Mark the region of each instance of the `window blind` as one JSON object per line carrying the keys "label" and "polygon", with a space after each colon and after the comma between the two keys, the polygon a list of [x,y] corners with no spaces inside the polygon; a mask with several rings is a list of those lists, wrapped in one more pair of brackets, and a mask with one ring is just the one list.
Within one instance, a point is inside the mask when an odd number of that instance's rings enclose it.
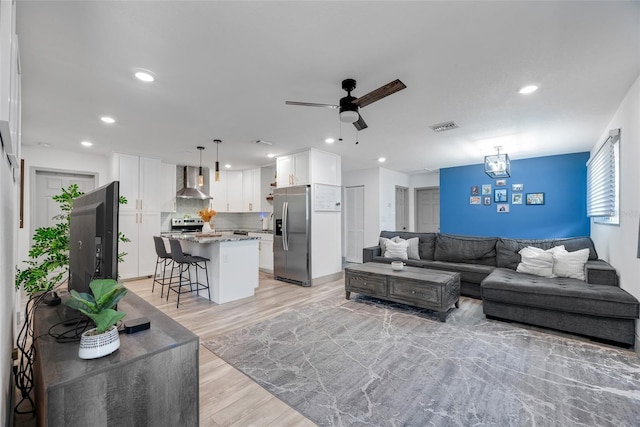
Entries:
{"label": "window blind", "polygon": [[614,131],[610,131],[610,135],[593,157],[591,157],[587,163],[587,217],[613,217],[617,216],[616,208],[617,182],[617,144],[619,140],[619,129]]}

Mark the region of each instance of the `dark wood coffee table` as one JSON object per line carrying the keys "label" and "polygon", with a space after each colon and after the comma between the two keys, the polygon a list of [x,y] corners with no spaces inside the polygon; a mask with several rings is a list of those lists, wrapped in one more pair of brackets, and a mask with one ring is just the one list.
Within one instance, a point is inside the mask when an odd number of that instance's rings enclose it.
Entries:
{"label": "dark wood coffee table", "polygon": [[440,321],[445,322],[448,311],[459,307],[460,287],[460,274],[456,273],[424,268],[406,266],[400,271],[393,270],[390,264],[372,262],[345,268],[345,283],[346,299],[350,299],[351,291],[395,302],[402,303],[433,310],[438,312]]}

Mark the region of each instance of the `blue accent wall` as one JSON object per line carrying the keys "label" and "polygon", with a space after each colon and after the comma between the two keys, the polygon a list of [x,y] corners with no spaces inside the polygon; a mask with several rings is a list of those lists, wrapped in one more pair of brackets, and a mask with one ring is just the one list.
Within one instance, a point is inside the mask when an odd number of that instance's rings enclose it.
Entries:
{"label": "blue accent wall", "polygon": [[[586,214],[586,163],[589,158],[589,152],[543,157],[511,161],[511,177],[506,179],[506,187],[496,187],[496,181],[485,174],[483,164],[440,169],[440,228],[442,233],[478,236],[491,236],[540,239],[590,235],[590,221]],[[507,189],[508,213],[497,213],[497,204],[494,200],[494,189]],[[544,205],[526,205],[526,193],[545,193]],[[514,193],[522,193],[522,204],[512,204],[512,184],[523,184],[523,190]],[[491,184],[491,205],[483,205],[482,188],[483,184]],[[479,188],[480,205],[470,204],[471,191],[474,186]]]}

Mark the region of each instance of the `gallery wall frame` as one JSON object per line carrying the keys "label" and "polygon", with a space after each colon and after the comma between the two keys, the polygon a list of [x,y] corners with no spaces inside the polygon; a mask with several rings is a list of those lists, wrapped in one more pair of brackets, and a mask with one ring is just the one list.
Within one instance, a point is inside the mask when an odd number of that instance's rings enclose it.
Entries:
{"label": "gallery wall frame", "polygon": [[526,193],[526,205],[544,205],[545,203],[545,195],[544,191],[539,193]]}

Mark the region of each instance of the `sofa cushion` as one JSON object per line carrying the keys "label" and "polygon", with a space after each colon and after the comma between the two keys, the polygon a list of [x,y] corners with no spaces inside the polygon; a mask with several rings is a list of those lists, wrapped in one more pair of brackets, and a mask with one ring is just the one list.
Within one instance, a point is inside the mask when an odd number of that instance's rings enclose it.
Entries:
{"label": "sofa cushion", "polygon": [[496,244],[499,238],[485,237],[462,236],[441,234],[437,236],[435,249],[434,260],[439,261],[443,261],[496,266]]}
{"label": "sofa cushion", "polygon": [[592,240],[588,237],[577,237],[575,238],[551,239],[536,240],[530,239],[521,239],[499,238],[496,244],[496,263],[498,267],[515,270],[521,261],[519,251],[525,247],[530,246],[536,247],[547,250],[557,246],[564,245],[566,250],[571,252],[585,248],[589,248],[589,260],[594,260],[599,259]]}
{"label": "sofa cushion", "polygon": [[417,237],[419,242],[418,247],[419,255],[420,259],[433,260],[434,258],[434,254],[436,237],[437,233],[424,233],[408,232],[386,231],[381,231],[380,236],[382,238],[386,238],[390,239],[397,236],[406,240]]}
{"label": "sofa cushion", "polygon": [[633,296],[616,286],[589,284],[579,280],[570,278],[542,278],[537,276],[516,272],[510,269],[496,268],[481,284],[482,299],[504,302],[510,304],[599,316],[619,318],[638,318],[639,303]]}

